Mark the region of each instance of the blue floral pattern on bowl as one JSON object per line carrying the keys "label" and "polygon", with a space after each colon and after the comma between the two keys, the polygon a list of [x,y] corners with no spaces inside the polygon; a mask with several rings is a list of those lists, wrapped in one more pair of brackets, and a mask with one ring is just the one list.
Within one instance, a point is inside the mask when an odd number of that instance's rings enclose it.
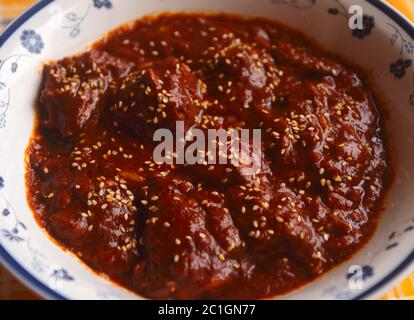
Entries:
{"label": "blue floral pattern on bowl", "polygon": [[[70,29],[69,37],[74,38],[78,37],[81,31],[81,26],[84,21],[87,17],[90,11],[91,7],[91,3],[90,2],[84,12],[79,13],[72,11],[65,14],[64,17],[65,22],[62,28],[66,29]],[[98,9],[112,9],[113,7],[112,2],[108,0],[92,0],[93,6]]]}
{"label": "blue floral pattern on bowl", "polygon": [[83,14],[79,14],[75,12],[70,12],[66,13],[64,17],[67,22],[61,27],[65,29],[70,29],[69,37],[71,38],[75,38],[80,35],[81,29],[81,25],[83,21],[84,21],[88,14],[90,9],[90,5],[89,4],[86,10]]}
{"label": "blue floral pattern on bowl", "polygon": [[[403,79],[406,75],[409,68],[411,68],[413,61],[411,58],[407,59],[402,58],[403,54],[406,54],[411,56],[414,52],[414,42],[409,40],[405,38],[399,28],[388,22],[388,26],[393,30],[393,32],[390,38],[390,45],[394,47],[400,46],[400,55],[397,60],[391,63],[389,67],[389,72],[393,75],[395,79],[399,80]],[[414,88],[413,91],[409,97],[409,101],[410,105],[414,107]],[[414,75],[413,77],[413,85],[414,83]]]}
{"label": "blue floral pattern on bowl", "polygon": [[40,54],[43,48],[44,48],[44,44],[40,35],[33,30],[24,30],[21,35],[20,38],[22,46],[26,49],[31,53],[34,54]]}
{"label": "blue floral pattern on bowl", "polygon": [[[50,286],[56,287],[61,282],[70,282],[76,280],[67,270],[56,265],[50,265],[45,256],[39,249],[35,249],[33,246],[28,228],[23,222],[18,219],[10,205],[4,198],[3,201],[7,207],[1,208],[2,216],[7,218],[10,222],[11,227],[9,228],[2,226],[0,228],[0,237],[11,243],[24,247],[32,261],[31,263],[33,270],[40,274],[48,273],[45,276],[48,280]],[[1,182],[4,178],[0,178]]]}
{"label": "blue floral pattern on bowl", "polygon": [[410,59],[405,59],[399,58],[397,61],[391,64],[390,65],[390,73],[393,74],[394,77],[399,80],[403,78],[406,74],[407,69],[411,67],[412,63],[412,60]]}
{"label": "blue floral pattern on bowl", "polygon": [[112,4],[110,0],[93,0],[94,8],[95,6],[98,10],[99,9],[103,8],[110,9],[112,8]]}

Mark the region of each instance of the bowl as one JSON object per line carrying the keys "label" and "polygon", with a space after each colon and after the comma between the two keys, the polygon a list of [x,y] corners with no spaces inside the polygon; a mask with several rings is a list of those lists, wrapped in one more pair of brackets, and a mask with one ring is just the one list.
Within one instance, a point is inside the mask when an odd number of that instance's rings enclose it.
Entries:
{"label": "bowl", "polygon": [[83,0],[79,1],[45,0],[38,2],[10,25],[0,38],[0,261],[28,286],[45,298],[62,299],[140,299],[140,297],[118,286],[87,268],[73,255],[63,250],[39,227],[26,201],[25,170],[25,151],[33,129],[34,107],[41,81],[41,65],[48,60],[61,58],[81,51],[116,27],[145,15],[168,11],[202,11],[221,12],[270,18],[302,31],[327,49],[362,67],[370,74],[373,84],[387,107],[387,131],[390,138],[395,166],[395,181],[387,198],[386,206],[376,232],[367,245],[348,260],[309,284],[277,299],[369,299],[378,298],[414,270],[414,167],[413,163],[414,137],[414,67],[412,63],[414,52],[414,26],[384,2],[375,0],[360,0],[364,15],[364,30],[351,30],[348,25],[348,8],[355,3],[351,0],[227,0],[194,1],[180,0]]}

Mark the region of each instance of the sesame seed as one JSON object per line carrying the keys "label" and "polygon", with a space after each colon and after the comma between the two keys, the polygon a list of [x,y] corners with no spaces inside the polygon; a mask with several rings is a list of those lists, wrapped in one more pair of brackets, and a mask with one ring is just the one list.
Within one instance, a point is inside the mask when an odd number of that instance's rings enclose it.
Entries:
{"label": "sesame seed", "polygon": [[318,252],[312,254],[312,258],[316,259],[320,259],[322,256],[322,255],[320,251],[316,251]]}
{"label": "sesame seed", "polygon": [[283,223],[284,221],[285,220],[281,217],[276,217],[276,219],[279,223]]}

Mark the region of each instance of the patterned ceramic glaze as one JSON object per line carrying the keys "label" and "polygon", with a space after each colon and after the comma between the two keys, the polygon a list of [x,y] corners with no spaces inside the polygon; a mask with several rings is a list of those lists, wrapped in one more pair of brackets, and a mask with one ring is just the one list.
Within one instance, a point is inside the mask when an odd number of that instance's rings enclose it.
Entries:
{"label": "patterned ceramic glaze", "polygon": [[[26,201],[24,175],[24,153],[33,127],[34,111],[33,107],[39,90],[42,63],[79,52],[117,26],[148,14],[165,11],[216,11],[272,18],[303,31],[327,49],[343,56],[369,71],[375,87],[387,105],[388,129],[396,164],[396,180],[387,199],[387,205],[377,231],[371,241],[351,259],[309,284],[280,298],[295,299],[348,299],[377,298],[414,269],[414,64],[414,27],[386,4],[378,0],[189,0],[42,0],[13,23],[0,38],[0,261],[36,292],[48,298],[91,299],[131,299],[139,297],[95,274],[81,263],[76,257],[58,247],[36,223]],[[348,27],[349,7],[357,2],[364,10],[363,30],[352,30]]]}

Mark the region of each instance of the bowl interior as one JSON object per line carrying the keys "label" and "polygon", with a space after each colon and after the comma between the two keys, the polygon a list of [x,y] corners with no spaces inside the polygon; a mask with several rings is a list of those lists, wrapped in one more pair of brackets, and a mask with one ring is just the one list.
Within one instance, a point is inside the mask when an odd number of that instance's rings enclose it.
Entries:
{"label": "bowl interior", "polygon": [[[360,297],[378,297],[383,289],[384,280],[389,280],[395,275],[404,276],[400,271],[412,261],[414,233],[414,199],[411,195],[414,187],[412,158],[414,147],[414,68],[411,64],[414,50],[414,29],[379,1],[360,1],[366,17],[373,17],[375,23],[370,33],[357,36],[348,28],[347,8],[353,4],[351,0],[330,0],[324,1],[290,0],[211,0],[207,2],[198,0],[143,0],[139,1],[113,0],[52,1],[48,0],[38,4],[9,29],[1,38],[0,59],[0,195],[0,258],[17,272],[19,276],[42,294],[51,297],[62,297],[82,299],[109,298],[138,298],[133,294],[116,286],[86,268],[72,255],[66,253],[53,243],[39,227],[27,205],[25,196],[24,163],[25,149],[32,131],[34,114],[33,108],[38,92],[41,79],[40,73],[42,65],[47,60],[60,58],[81,51],[115,27],[145,15],[166,11],[202,11],[223,12],[271,18],[304,32],[328,50],[341,55],[368,71],[375,87],[387,107],[387,127],[395,163],[395,182],[388,196],[387,205],[377,231],[371,241],[351,259],[310,284],[287,295],[282,298],[345,299]],[[364,279],[362,287],[354,288],[352,283],[355,270],[360,270]],[[360,265],[360,269],[349,269]]]}

